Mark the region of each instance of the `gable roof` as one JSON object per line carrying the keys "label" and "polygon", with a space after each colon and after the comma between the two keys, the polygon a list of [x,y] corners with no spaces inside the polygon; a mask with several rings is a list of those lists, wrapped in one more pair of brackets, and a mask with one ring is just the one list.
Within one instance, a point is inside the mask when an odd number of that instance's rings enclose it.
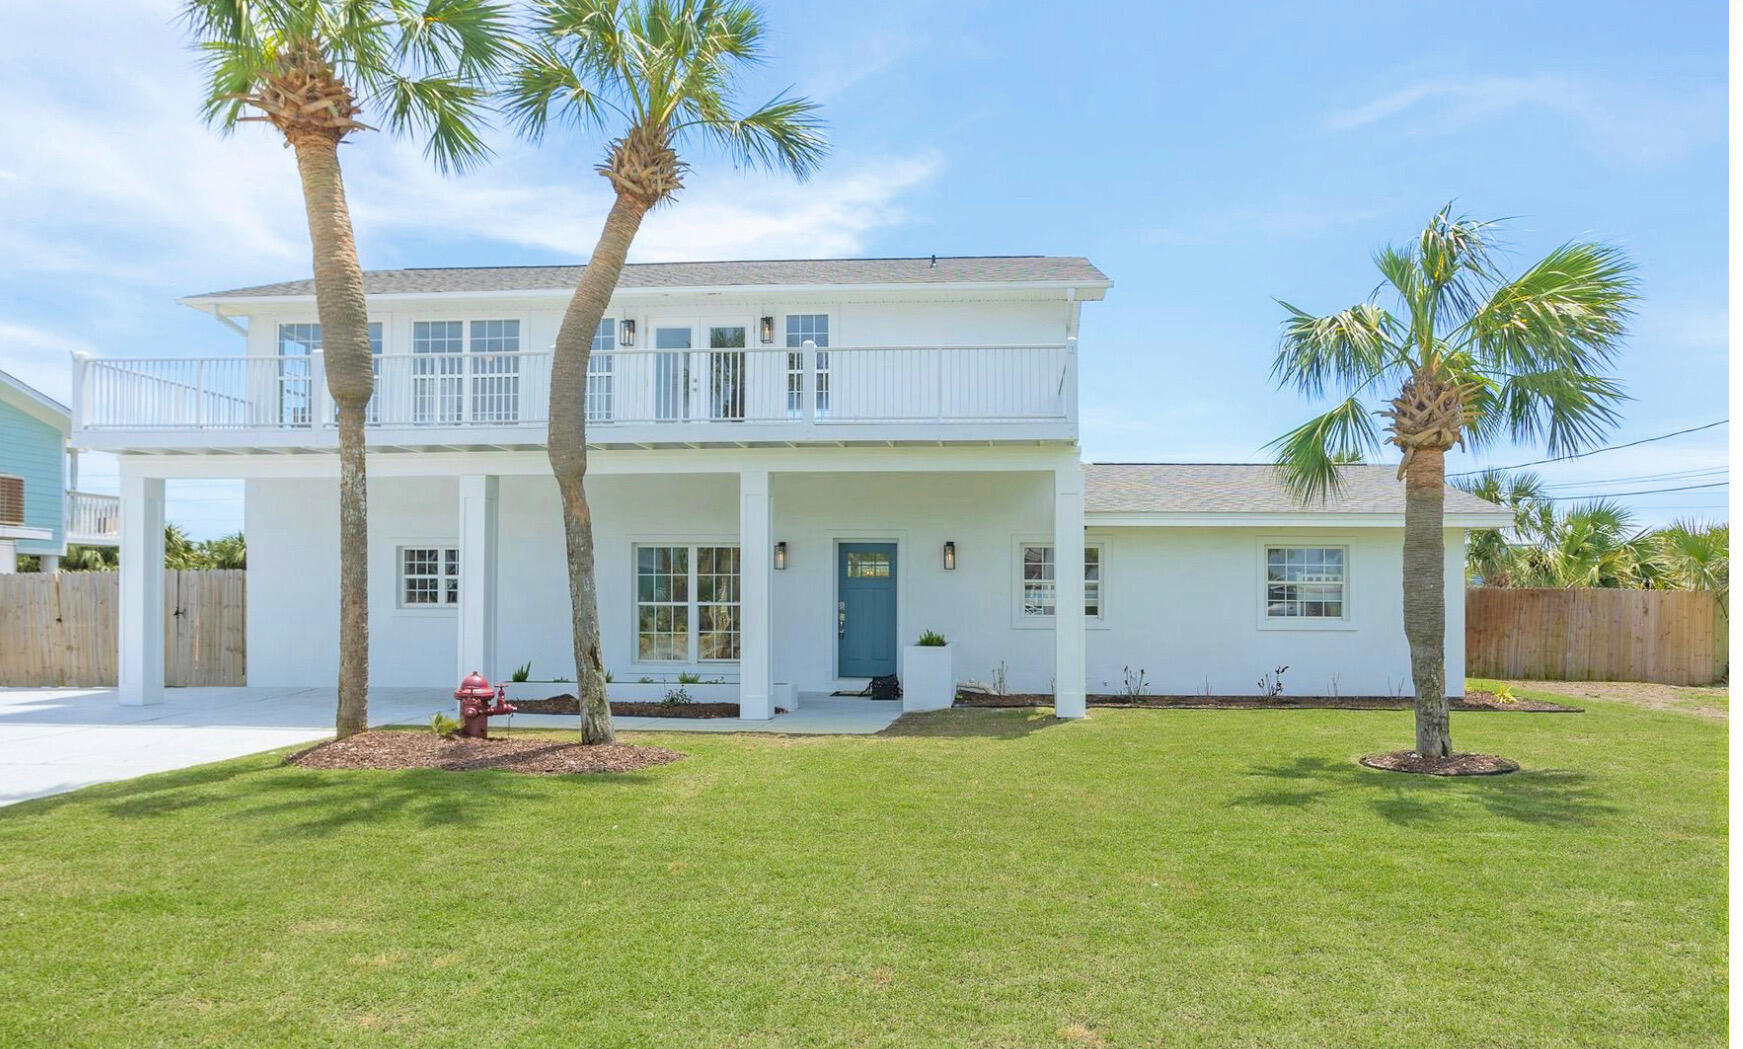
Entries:
{"label": "gable roof", "polygon": [[[1121,516],[1171,515],[1380,516],[1401,520],[1404,512],[1404,485],[1396,476],[1395,465],[1355,465],[1344,467],[1342,488],[1324,500],[1303,505],[1287,489],[1277,468],[1271,464],[1094,463],[1085,465],[1085,513],[1092,515]],[[1476,515],[1495,520],[1481,525],[1488,528],[1511,522],[1510,515],[1494,504],[1448,485],[1444,504],[1449,523]]]}
{"label": "gable roof", "polygon": [[71,412],[67,406],[52,398],[7,372],[0,370],[0,399],[15,406],[33,416],[65,433],[71,433]]}
{"label": "gable roof", "polygon": [[[875,286],[984,284],[1080,286],[1106,289],[1112,282],[1085,258],[1072,256],[939,256],[907,258],[821,259],[644,263],[626,264],[618,284],[619,289],[667,289],[802,286]],[[365,294],[422,294],[573,290],[585,267],[580,265],[376,269],[364,273]],[[313,279],[301,279],[190,296],[183,302],[270,297],[313,296]]]}

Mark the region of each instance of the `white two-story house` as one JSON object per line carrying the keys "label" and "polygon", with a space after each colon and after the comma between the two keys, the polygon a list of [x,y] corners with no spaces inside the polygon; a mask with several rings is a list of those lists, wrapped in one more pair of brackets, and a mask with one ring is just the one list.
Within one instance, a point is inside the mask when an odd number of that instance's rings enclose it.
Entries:
{"label": "white two-story house", "polygon": [[[809,694],[852,688],[901,668],[900,650],[928,629],[946,635],[958,679],[1003,677],[1011,691],[1053,693],[1061,716],[1082,715],[1087,693],[1119,691],[1124,667],[1144,669],[1152,692],[1251,693],[1264,672],[1287,663],[1290,694],[1384,694],[1410,691],[1401,613],[1402,490],[1388,467],[1356,468],[1340,498],[1305,510],[1290,501],[1267,466],[1083,465],[1079,449],[1078,369],[1083,355],[1121,352],[1078,346],[1079,312],[1111,286],[1087,259],[1067,257],[938,258],[631,264],[595,337],[586,401],[557,409],[587,413],[604,659],[616,685],[688,675],[726,682],[747,718],[770,717],[781,684]],[[545,456],[550,348],[578,266],[390,270],[365,274],[379,384],[370,414],[371,683],[448,689],[473,668],[495,679],[528,662],[536,678],[574,678],[558,495]],[[160,582],[155,572],[166,478],[243,478],[249,559],[247,641],[249,684],[331,686],[337,674],[338,587],[336,434],[310,280],[198,295],[183,301],[237,330],[241,353],[212,359],[75,359],[74,443],[119,454],[123,485],[122,702],[152,702],[162,694]],[[1494,507],[1452,492],[1448,506],[1449,691],[1462,692],[1462,530],[1503,523]]]}

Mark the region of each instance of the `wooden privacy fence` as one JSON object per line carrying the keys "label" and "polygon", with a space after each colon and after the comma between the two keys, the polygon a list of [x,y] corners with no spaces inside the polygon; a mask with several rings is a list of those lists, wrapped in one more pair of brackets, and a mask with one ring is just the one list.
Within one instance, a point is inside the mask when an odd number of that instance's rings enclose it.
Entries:
{"label": "wooden privacy fence", "polygon": [[1728,671],[1727,619],[1716,597],[1708,592],[1624,589],[1529,589],[1478,587],[1466,589],[1466,673],[1478,677],[1517,679],[1645,681],[1679,685],[1702,685],[1721,680]]}
{"label": "wooden privacy fence", "polygon": [[[47,686],[112,686],[117,682],[118,572],[65,572],[55,575],[21,573],[0,575],[0,685]],[[165,680],[168,685],[245,685],[245,570],[178,571],[165,570]]]}

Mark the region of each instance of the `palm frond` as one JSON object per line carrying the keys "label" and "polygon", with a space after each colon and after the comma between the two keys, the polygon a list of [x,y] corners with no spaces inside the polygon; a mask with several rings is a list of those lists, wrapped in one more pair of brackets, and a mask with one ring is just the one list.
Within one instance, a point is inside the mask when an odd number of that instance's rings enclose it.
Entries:
{"label": "palm frond", "polygon": [[1278,383],[1291,385],[1308,396],[1320,397],[1329,383],[1336,383],[1347,392],[1354,393],[1403,363],[1393,335],[1400,329],[1397,320],[1371,300],[1327,316],[1314,316],[1285,301],[1279,303],[1290,314],[1285,318],[1277,352],[1271,368],[1271,378]]}
{"label": "palm frond", "polygon": [[1468,341],[1487,369],[1501,374],[1549,369],[1604,370],[1611,364],[1639,294],[1631,262],[1613,246],[1585,243],[1571,243],[1560,246],[1516,279],[1500,284],[1467,322]]}
{"label": "palm frond", "polygon": [[801,180],[809,178],[828,153],[818,106],[812,101],[783,93],[755,111],[740,117],[697,123],[701,130],[723,147],[735,163],[770,170],[787,170]]}
{"label": "palm frond", "polygon": [[487,160],[492,153],[480,132],[488,95],[478,84],[447,77],[433,76],[419,79],[392,77],[385,83],[388,126],[395,131],[415,130],[425,141],[425,154],[440,172],[465,172]]}
{"label": "palm frond", "polygon": [[1620,420],[1619,405],[1629,399],[1618,382],[1606,376],[1590,374],[1573,367],[1559,367],[1550,370],[1509,374],[1495,392],[1492,425],[1520,442],[1541,440],[1550,456],[1568,455],[1597,445]]}
{"label": "palm frond", "polygon": [[1381,445],[1373,414],[1358,398],[1352,396],[1267,445],[1276,455],[1276,462],[1286,486],[1297,500],[1305,504],[1314,500],[1324,501],[1341,487],[1341,466],[1361,460],[1380,451]]}

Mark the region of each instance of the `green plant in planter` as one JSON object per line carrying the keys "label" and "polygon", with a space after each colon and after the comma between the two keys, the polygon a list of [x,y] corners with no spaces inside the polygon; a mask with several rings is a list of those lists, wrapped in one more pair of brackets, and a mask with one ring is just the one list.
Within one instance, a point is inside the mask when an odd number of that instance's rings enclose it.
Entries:
{"label": "green plant in planter", "polygon": [[676,706],[692,703],[692,698],[684,688],[679,687],[667,691],[661,702],[662,706]]}
{"label": "green plant in planter", "polygon": [[526,682],[530,680],[531,661],[528,661],[514,670],[510,678],[511,682]]}
{"label": "green plant in planter", "polygon": [[947,645],[946,638],[941,634],[932,630],[926,630],[920,636],[916,643],[917,647],[943,647]]}
{"label": "green plant in planter", "polygon": [[690,684],[697,684],[701,683],[701,677],[699,673],[680,672],[677,676],[677,683],[681,685]]}

